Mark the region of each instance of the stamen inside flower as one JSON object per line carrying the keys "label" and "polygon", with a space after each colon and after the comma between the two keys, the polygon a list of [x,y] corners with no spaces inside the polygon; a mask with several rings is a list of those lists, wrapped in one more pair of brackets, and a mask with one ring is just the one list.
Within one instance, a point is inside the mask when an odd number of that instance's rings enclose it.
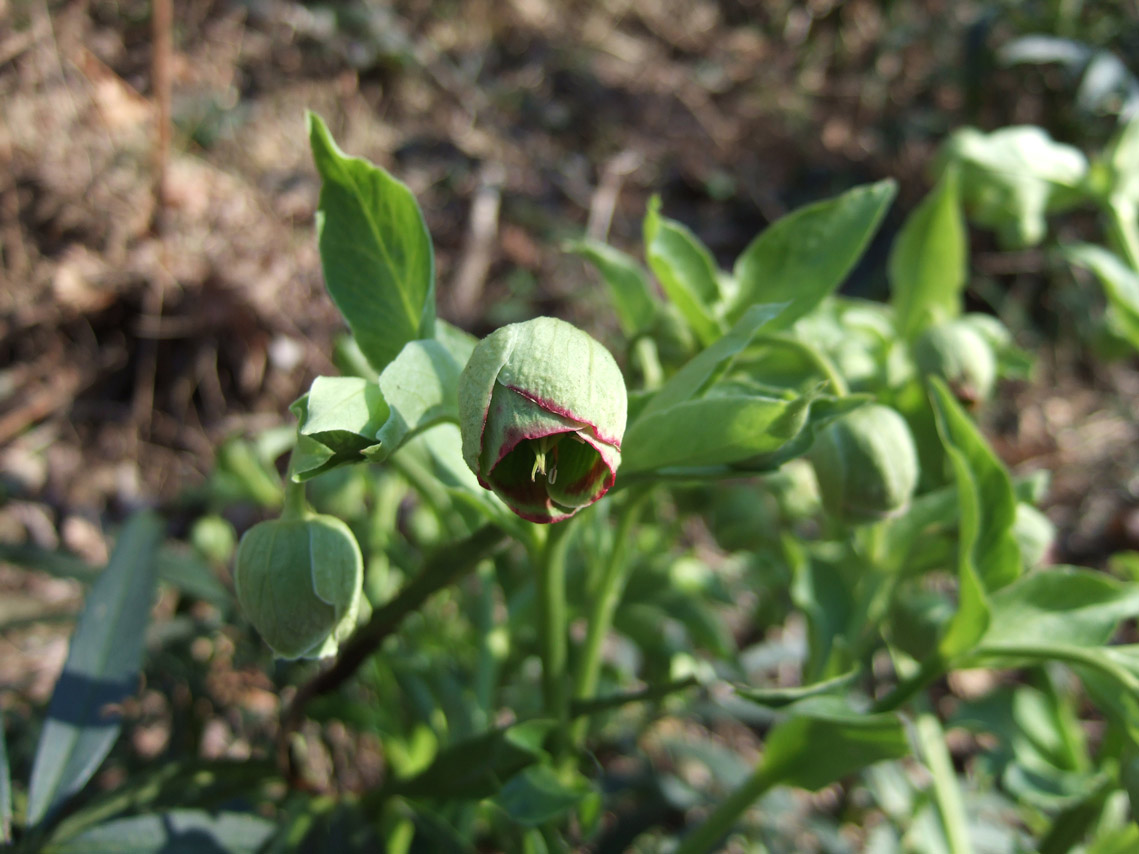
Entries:
{"label": "stamen inside flower", "polygon": [[[530,442],[534,452],[535,458],[531,473],[531,482],[535,481],[539,473],[547,477],[548,484],[556,483],[557,445],[561,440],[563,434],[544,436]],[[552,462],[547,461],[548,453],[552,458]]]}

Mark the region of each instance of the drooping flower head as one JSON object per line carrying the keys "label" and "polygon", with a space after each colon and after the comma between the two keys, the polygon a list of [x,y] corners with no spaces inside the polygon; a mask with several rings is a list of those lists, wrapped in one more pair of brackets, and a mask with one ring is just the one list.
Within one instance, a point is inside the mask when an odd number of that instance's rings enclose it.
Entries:
{"label": "drooping flower head", "polygon": [[561,521],[600,498],[613,485],[620,460],[620,444],[626,426],[627,398],[623,377],[611,354],[593,338],[562,320],[544,317],[500,328],[478,343],[459,381],[459,407],[464,459],[484,487],[495,492],[518,516],[540,523]]}

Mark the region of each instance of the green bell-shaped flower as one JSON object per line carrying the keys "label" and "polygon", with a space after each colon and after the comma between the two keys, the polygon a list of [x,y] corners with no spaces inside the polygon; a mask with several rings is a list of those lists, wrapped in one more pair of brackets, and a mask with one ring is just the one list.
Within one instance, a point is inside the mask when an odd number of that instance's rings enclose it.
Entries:
{"label": "green bell-shaped flower", "polygon": [[885,405],[869,404],[844,414],[827,425],[816,438],[807,456],[815,471],[824,508],[833,517],[852,523],[876,521],[898,513],[907,506],[917,485],[919,470],[916,447],[908,425],[899,413]]}
{"label": "green bell-shaped flower", "polygon": [[621,442],[626,425],[627,397],[623,376],[610,353],[594,339],[565,321],[543,317],[500,328],[478,343],[459,381],[458,397],[464,459],[482,486],[495,492],[516,514],[531,521],[545,523],[560,521],[600,498],[613,485],[621,454]]}
{"label": "green bell-shaped flower", "polygon": [[362,589],[363,563],[360,549],[349,527],[337,518],[307,512],[259,523],[245,533],[238,547],[234,577],[237,596],[244,613],[279,658],[320,658],[335,655],[339,644],[355,627]]}

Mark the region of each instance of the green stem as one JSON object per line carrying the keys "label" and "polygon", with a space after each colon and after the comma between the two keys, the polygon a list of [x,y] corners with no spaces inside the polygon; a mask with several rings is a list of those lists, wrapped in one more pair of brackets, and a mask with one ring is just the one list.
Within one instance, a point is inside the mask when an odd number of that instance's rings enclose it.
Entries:
{"label": "green stem", "polygon": [[797,353],[813,365],[824,377],[831,387],[832,393],[838,397],[846,396],[849,391],[844,379],[826,356],[814,347],[807,343],[788,335],[779,333],[757,334],[752,342],[775,347],[780,347]]}
{"label": "green stem", "polygon": [[290,479],[286,482],[284,504],[280,519],[289,520],[302,519],[310,513],[306,498],[304,482],[295,482]]}
{"label": "green stem", "polygon": [[945,661],[938,655],[934,655],[921,664],[920,669],[912,676],[897,684],[891,692],[873,704],[871,713],[875,714],[893,711],[897,709],[942,675],[948,669]]}
{"label": "green stem", "polygon": [[935,715],[924,713],[917,717],[916,730],[919,749],[933,778],[934,798],[941,816],[944,829],[951,854],[974,854],[968,831],[968,823],[955,770],[945,742],[943,730]]}
{"label": "green stem", "polygon": [[544,707],[546,714],[558,722],[554,738],[554,755],[563,756],[568,745],[569,713],[569,696],[567,681],[567,617],[565,591],[565,568],[568,539],[573,519],[550,525],[543,532],[545,536],[538,547],[536,558],[537,607],[538,629],[543,666],[542,675]]}
{"label": "green stem", "polygon": [[729,833],[743,813],[757,800],[771,788],[775,781],[766,774],[762,765],[740,786],[735,790],[708,815],[704,822],[684,838],[672,854],[703,854],[715,850],[725,836]]}
{"label": "green stem", "polygon": [[1132,269],[1139,272],[1139,214],[1134,203],[1129,200],[1119,198],[1115,198],[1108,201],[1107,210],[1110,231]]}
{"label": "green stem", "polygon": [[[626,557],[632,531],[650,494],[649,488],[633,488],[624,505],[612,545],[599,585],[593,593],[593,609],[588,622],[587,633],[575,676],[573,698],[579,702],[591,699],[595,693],[600,669],[602,645],[611,627],[616,609],[624,590],[630,565]],[[583,717],[574,722],[571,734],[571,743],[577,747],[583,742],[588,728],[588,720]]]}
{"label": "green stem", "polygon": [[608,696],[574,700],[570,706],[571,717],[575,718],[575,725],[586,717],[634,703],[658,701],[676,693],[702,685],[696,677],[691,676],[680,680],[665,682],[647,686],[639,690]]}

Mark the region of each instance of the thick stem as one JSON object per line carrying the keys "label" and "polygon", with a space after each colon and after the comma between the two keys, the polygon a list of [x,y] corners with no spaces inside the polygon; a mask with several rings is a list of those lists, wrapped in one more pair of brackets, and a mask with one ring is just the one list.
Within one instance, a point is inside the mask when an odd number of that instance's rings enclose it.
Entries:
{"label": "thick stem", "polygon": [[569,695],[567,681],[567,618],[565,588],[565,561],[572,519],[548,526],[544,540],[538,547],[536,558],[537,614],[541,656],[543,665],[542,676],[544,708],[547,715],[558,722],[554,738],[554,754],[564,754],[568,744],[569,712]]}
{"label": "thick stem", "polygon": [[683,839],[672,854],[703,854],[715,850],[723,838],[729,833],[740,817],[750,806],[771,788],[773,782],[766,774],[762,765],[739,787],[714,809],[702,823]]}
{"label": "thick stem", "polygon": [[[602,645],[611,627],[616,609],[624,590],[628,575],[627,549],[631,534],[650,493],[644,486],[633,489],[622,509],[622,513],[604,571],[594,595],[593,609],[589,617],[587,633],[576,673],[574,687],[574,700],[579,702],[591,699],[595,693],[600,669]],[[572,745],[578,746],[583,742],[588,728],[588,720],[583,717],[574,722],[571,734]]]}

